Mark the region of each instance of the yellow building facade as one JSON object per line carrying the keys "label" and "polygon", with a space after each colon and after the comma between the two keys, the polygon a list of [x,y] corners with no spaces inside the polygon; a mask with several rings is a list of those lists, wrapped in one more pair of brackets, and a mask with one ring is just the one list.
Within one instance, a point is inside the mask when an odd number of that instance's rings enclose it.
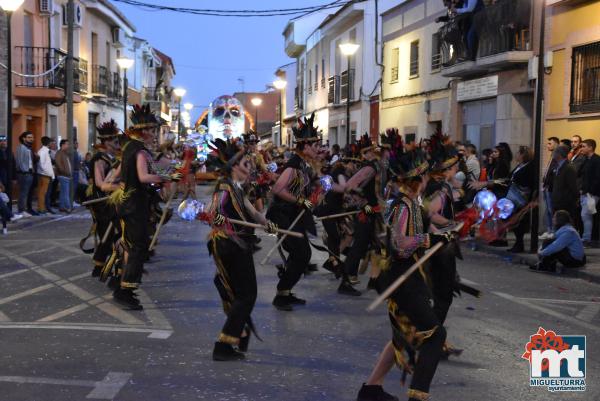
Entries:
{"label": "yellow building facade", "polygon": [[572,0],[560,1],[547,1],[546,18],[545,67],[546,77],[545,83],[544,134],[545,138],[555,136],[561,139],[577,134],[584,139],[595,139],[600,145],[600,1],[586,1]]}

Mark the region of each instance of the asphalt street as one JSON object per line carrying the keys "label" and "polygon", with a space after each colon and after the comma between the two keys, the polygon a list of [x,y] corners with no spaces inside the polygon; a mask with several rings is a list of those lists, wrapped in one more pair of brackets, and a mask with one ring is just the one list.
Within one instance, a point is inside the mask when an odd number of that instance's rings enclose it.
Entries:
{"label": "asphalt street", "polygon": [[[392,332],[384,306],[369,314],[365,309],[376,294],[372,291],[356,298],[336,294],[337,281],[323,269],[302,279],[294,291],[309,303],[293,312],[276,311],[270,303],[275,293],[277,252],[269,265],[258,265],[275,240],[262,233],[262,250],[256,254],[259,295],[253,317],[264,342],[252,340],[246,361],[230,363],[213,362],[210,354],[224,319],[218,294],[213,285],[214,266],[205,246],[208,227],[199,222],[188,223],[174,217],[161,234],[156,256],[147,267],[142,294],[144,312],[127,311],[112,302],[108,288],[90,277],[92,256],[83,254],[77,246],[91,224],[87,213],[82,211],[56,221],[39,221],[0,239],[0,401],[79,401],[87,399],[130,401],[247,400],[353,400]],[[465,260],[459,263],[460,275],[485,293],[480,300],[466,295],[454,301],[447,323],[449,341],[465,350],[462,356],[441,363],[430,391],[435,400],[468,400],[600,400],[600,286],[578,279],[531,273],[526,267],[509,264],[497,257],[465,250]],[[540,326],[563,335],[587,335],[586,391],[582,393],[550,393],[546,389],[529,387],[529,363],[521,357],[527,342]],[[401,372],[395,368],[387,377],[385,389],[405,399],[406,388],[400,385]],[[315,251],[312,259],[320,265],[326,256]],[[362,275],[360,288],[366,287],[367,277]]]}

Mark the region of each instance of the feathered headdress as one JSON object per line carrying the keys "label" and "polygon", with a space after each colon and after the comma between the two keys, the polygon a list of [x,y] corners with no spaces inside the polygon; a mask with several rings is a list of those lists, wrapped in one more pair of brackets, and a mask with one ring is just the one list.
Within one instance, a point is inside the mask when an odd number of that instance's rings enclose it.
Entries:
{"label": "feathered headdress", "polygon": [[372,141],[368,133],[364,133],[361,137],[357,143],[360,150],[360,154],[363,155],[367,152],[374,149],[374,146]]}
{"label": "feathered headdress", "polygon": [[419,177],[426,173],[431,168],[423,152],[419,149],[416,149],[402,154],[398,153],[390,159],[390,164],[389,169],[394,176],[398,179],[403,179]]}
{"label": "feathered headdress", "polygon": [[309,118],[305,117],[303,122],[299,117],[298,121],[298,125],[292,128],[294,137],[294,142],[298,144],[299,143],[308,143],[315,142],[321,140],[318,134],[318,127],[314,127],[314,122],[315,116],[314,111]]}
{"label": "feathered headdress", "polygon": [[404,144],[401,136],[397,128],[390,128],[386,130],[386,133],[380,136],[381,142],[380,148],[384,149],[389,150],[392,158],[398,157],[404,153]]}
{"label": "feathered headdress", "polygon": [[136,104],[130,114],[130,119],[132,123],[130,129],[135,130],[141,130],[141,129],[158,127],[161,125],[161,121],[151,110],[149,104],[144,105],[140,105]]}
{"label": "feathered headdress", "polygon": [[449,142],[449,137],[438,131],[430,137],[428,150],[433,164],[432,169],[436,171],[442,171],[451,167],[459,161],[456,149]]}
{"label": "feathered headdress", "polygon": [[243,147],[240,145],[239,141],[229,139],[225,140],[218,138],[211,144],[209,144],[209,148],[212,150],[208,164],[212,165],[218,170],[223,171],[226,173],[230,173],[232,167],[243,157],[244,153]]}
{"label": "feathered headdress", "polygon": [[249,131],[241,135],[244,143],[247,144],[253,143],[257,143],[259,142],[259,138],[257,133],[253,130],[249,130]]}
{"label": "feathered headdress", "polygon": [[101,140],[106,140],[111,139],[116,137],[121,133],[115,121],[112,118],[111,120],[102,124],[96,128],[98,134],[97,138]]}

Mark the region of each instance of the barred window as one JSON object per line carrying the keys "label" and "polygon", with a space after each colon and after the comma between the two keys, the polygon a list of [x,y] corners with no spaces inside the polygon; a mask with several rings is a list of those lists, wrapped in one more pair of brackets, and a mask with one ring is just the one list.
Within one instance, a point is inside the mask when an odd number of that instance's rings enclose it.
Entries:
{"label": "barred window", "polygon": [[441,42],[439,33],[434,33],[432,36],[432,45],[431,68],[432,71],[438,71],[441,67]]}
{"label": "barred window", "polygon": [[418,76],[419,74],[419,41],[417,40],[418,41],[413,41],[410,46],[410,67],[409,72],[410,78],[414,78]]}
{"label": "barred window", "polygon": [[392,48],[391,61],[391,74],[390,81],[393,82],[397,82],[399,78],[399,48],[394,48],[393,50]]}
{"label": "barred window", "polygon": [[596,42],[589,44],[573,48],[572,61],[571,91],[570,108],[570,113],[581,113],[600,112],[600,42]]}

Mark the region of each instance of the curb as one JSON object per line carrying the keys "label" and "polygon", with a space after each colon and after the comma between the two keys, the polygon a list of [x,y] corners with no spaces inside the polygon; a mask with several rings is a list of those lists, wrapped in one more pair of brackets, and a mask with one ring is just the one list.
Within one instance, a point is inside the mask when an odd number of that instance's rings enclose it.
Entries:
{"label": "curb", "polygon": [[[507,262],[516,265],[527,266],[527,267],[538,262],[537,255],[527,253],[515,254],[509,252],[503,248],[493,247],[478,241],[471,240],[464,243],[464,245],[473,251],[482,253],[495,255],[500,257]],[[600,284],[600,273],[590,272],[584,267],[576,269],[564,269],[559,267],[559,276],[563,276],[577,278],[596,284]]]}

